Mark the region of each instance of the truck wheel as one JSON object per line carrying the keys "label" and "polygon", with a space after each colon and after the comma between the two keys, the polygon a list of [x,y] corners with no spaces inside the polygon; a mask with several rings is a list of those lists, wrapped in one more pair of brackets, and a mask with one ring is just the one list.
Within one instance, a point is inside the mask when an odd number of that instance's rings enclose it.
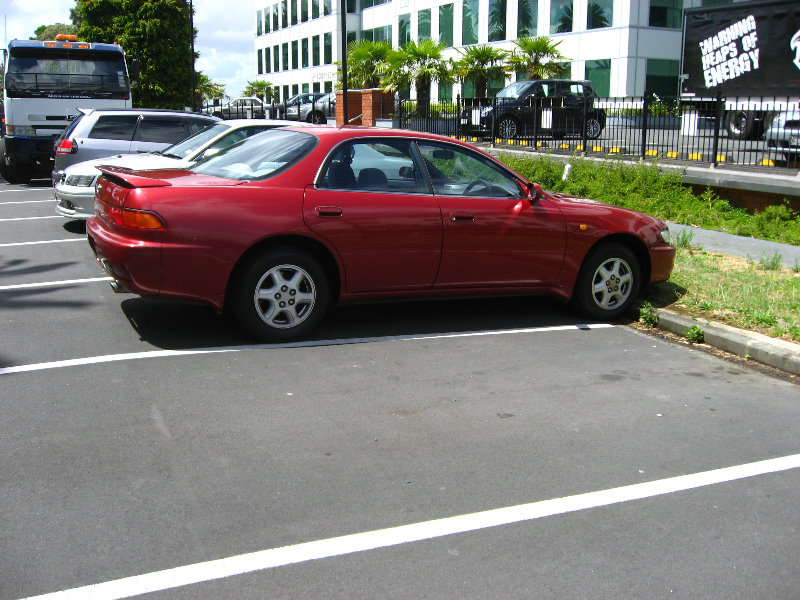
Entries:
{"label": "truck wheel", "polygon": [[748,139],[753,132],[754,126],[754,119],[752,114],[745,111],[741,111],[737,110],[728,112],[725,118],[725,127],[730,138],[740,140]]}
{"label": "truck wheel", "polygon": [[18,167],[7,165],[2,165],[0,168],[0,175],[10,184],[26,184],[30,182],[31,176],[27,170],[21,169]]}

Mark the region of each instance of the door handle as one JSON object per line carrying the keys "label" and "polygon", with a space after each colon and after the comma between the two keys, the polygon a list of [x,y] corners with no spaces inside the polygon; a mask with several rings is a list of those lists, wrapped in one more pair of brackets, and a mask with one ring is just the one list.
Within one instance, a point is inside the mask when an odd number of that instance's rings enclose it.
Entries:
{"label": "door handle", "polygon": [[467,211],[455,211],[450,213],[450,219],[455,222],[462,221],[474,221],[474,213]]}
{"label": "door handle", "polygon": [[341,217],[343,213],[341,207],[329,206],[316,206],[314,210],[315,215],[322,218]]}

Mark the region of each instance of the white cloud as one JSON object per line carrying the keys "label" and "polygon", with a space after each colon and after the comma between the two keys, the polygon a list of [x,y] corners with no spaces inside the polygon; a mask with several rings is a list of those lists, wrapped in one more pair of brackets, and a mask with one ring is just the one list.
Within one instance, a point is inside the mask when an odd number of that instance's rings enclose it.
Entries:
{"label": "white cloud", "polygon": [[[195,67],[213,81],[224,85],[228,96],[238,96],[248,82],[256,79],[253,24],[254,20],[253,0],[192,0],[195,13],[194,24],[199,33],[195,41],[195,49],[200,55]],[[34,35],[34,30],[39,26],[60,22],[69,23],[69,10],[75,6],[75,0],[10,0],[0,11],[0,16],[4,16],[4,48],[13,39],[27,39]]]}

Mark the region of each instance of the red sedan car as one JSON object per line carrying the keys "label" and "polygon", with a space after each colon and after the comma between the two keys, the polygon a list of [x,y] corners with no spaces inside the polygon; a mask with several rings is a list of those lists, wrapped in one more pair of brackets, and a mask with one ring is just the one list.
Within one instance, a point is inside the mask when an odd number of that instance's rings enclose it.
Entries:
{"label": "red sedan car", "polygon": [[303,127],[280,128],[253,137],[186,170],[133,171],[104,166],[96,188],[95,216],[87,222],[88,239],[97,259],[121,287],[137,294],[204,301],[220,310],[229,306],[242,328],[263,341],[285,341],[304,337],[323,319],[330,302],[384,298],[547,293],[572,301],[579,310],[593,319],[613,319],[628,310],[641,286],[669,279],[676,250],[670,244],[665,223],[651,216],[585,199],[545,191],[473,146],[444,137],[402,129]]}

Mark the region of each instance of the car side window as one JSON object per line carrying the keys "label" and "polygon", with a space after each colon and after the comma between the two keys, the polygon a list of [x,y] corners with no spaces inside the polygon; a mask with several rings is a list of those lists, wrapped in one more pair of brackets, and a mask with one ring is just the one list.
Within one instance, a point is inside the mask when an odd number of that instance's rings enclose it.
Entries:
{"label": "car side window", "polygon": [[104,139],[130,141],[133,138],[139,116],[135,114],[129,115],[108,115],[98,117],[97,121],[91,129],[87,137],[91,139]]}
{"label": "car side window", "polygon": [[454,145],[434,142],[420,141],[418,145],[432,182],[435,194],[450,195],[492,197],[522,197],[522,190],[513,176],[500,168],[489,159],[466,148]]}
{"label": "car side window", "polygon": [[140,141],[160,143],[175,143],[187,137],[188,133],[183,121],[183,119],[150,117],[144,116],[140,122],[134,138],[135,141]]}
{"label": "car side window", "polygon": [[189,131],[189,135],[193,135],[211,125],[212,123],[206,120],[192,119],[187,119]]}
{"label": "car side window", "polygon": [[398,138],[378,140],[372,139],[346,143],[338,147],[332,153],[317,186],[324,188],[404,193],[427,193],[427,187],[412,155],[411,146],[407,140]]}

